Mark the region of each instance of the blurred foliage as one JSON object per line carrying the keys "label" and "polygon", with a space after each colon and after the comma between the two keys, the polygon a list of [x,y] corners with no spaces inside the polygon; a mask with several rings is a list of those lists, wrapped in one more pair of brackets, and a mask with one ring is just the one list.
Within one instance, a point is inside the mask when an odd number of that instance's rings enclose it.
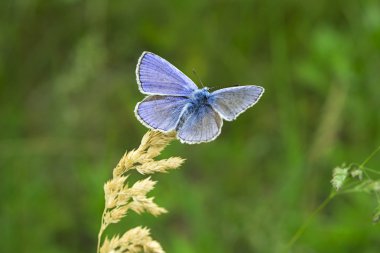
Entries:
{"label": "blurred foliage", "polygon": [[[193,67],[208,87],[219,88],[236,84],[256,84],[264,86],[266,91],[260,102],[233,122],[224,124],[222,135],[213,143],[197,145],[181,145],[178,141],[170,146],[163,156],[175,155],[188,158],[181,170],[153,178],[159,182],[154,193],[158,204],[170,210],[168,214],[155,218],[145,215],[130,215],[115,231],[123,231],[137,224],[150,227],[154,238],[158,240],[167,252],[278,252],[309,214],[329,193],[332,168],[343,162],[361,162],[380,142],[380,4],[378,0],[298,1],[213,1],[191,0],[180,1],[30,0],[0,1],[0,239],[2,252],[94,252],[103,204],[103,183],[110,177],[112,169],[126,149],[137,147],[146,129],[136,119],[133,112],[134,106],[144,96],[139,93],[135,79],[135,66],[142,50],[152,51],[167,59],[196,81],[192,72]],[[293,248],[295,252],[378,252],[380,227],[371,224],[374,202],[362,194],[338,197],[319,214]],[[380,170],[380,158],[376,156],[367,166]]]}

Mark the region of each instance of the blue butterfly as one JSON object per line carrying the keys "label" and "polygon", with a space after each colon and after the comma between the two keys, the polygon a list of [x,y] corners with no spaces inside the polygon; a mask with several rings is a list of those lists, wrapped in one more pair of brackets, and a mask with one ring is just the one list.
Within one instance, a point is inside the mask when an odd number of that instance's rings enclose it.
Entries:
{"label": "blue butterfly", "polygon": [[136,74],[139,90],[148,96],[136,105],[135,112],[136,116],[141,123],[148,128],[165,132],[176,131],[178,139],[183,143],[193,144],[212,141],[221,133],[221,129],[223,124],[223,120],[231,121],[258,101],[263,93],[265,88],[253,85],[247,86],[241,86],[226,88],[210,92],[207,87],[199,89],[193,81],[174,66],[164,59],[155,54],[148,52],[143,52],[138,61],[136,69]]}

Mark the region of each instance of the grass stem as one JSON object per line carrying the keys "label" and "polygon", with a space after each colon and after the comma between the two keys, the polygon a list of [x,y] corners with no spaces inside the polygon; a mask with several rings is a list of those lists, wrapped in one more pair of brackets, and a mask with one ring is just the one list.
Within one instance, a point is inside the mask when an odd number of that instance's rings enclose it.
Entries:
{"label": "grass stem", "polygon": [[327,198],[319,205],[307,219],[298,229],[293,236],[286,246],[287,249],[289,250],[300,237],[304,232],[307,227],[316,215],[323,209],[324,209],[327,204],[334,198],[336,194],[335,192],[331,192]]}
{"label": "grass stem", "polygon": [[103,211],[101,220],[101,224],[98,235],[97,249],[97,253],[100,253],[100,247],[102,235],[105,229],[104,220],[104,216],[106,212],[106,208],[107,210],[106,206]]}

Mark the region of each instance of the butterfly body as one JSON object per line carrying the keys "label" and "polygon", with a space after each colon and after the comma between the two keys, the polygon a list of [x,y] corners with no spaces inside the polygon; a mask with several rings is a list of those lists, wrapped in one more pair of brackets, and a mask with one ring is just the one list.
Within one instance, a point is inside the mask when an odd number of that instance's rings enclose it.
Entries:
{"label": "butterfly body", "polygon": [[204,88],[196,90],[190,95],[191,103],[196,104],[202,105],[207,104],[208,104],[208,100],[211,94],[209,92],[207,87]]}
{"label": "butterfly body", "polygon": [[136,69],[137,83],[138,81],[140,91],[148,96],[136,105],[135,112],[136,116],[142,124],[151,129],[158,130],[164,132],[176,131],[178,139],[184,143],[192,144],[212,141],[220,134],[224,119],[228,121],[232,121],[239,115],[258,101],[264,91],[263,87],[251,85],[226,88],[211,92],[207,87],[199,89],[192,80],[164,59],[150,52],[144,52],[140,58]]}

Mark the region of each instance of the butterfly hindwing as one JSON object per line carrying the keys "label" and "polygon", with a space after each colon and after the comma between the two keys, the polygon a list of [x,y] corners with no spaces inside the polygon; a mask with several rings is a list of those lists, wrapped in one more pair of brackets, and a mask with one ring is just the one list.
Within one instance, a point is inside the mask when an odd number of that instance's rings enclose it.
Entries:
{"label": "butterfly hindwing", "polygon": [[141,92],[148,95],[160,95],[183,96],[189,96],[194,90],[198,89],[194,82],[174,66],[164,59],[152,53],[148,52],[144,52],[141,56],[138,62],[136,69],[136,76],[139,87]]}
{"label": "butterfly hindwing", "polygon": [[185,109],[183,113],[176,129],[177,131],[177,136],[181,142],[191,144],[199,143],[204,142],[208,142],[213,140],[220,134],[223,123],[222,119],[216,111],[209,105],[201,105],[203,106],[189,104]]}
{"label": "butterfly hindwing", "polygon": [[265,89],[259,86],[249,85],[251,86],[243,86],[231,87],[222,89],[212,92],[209,101],[210,104],[225,120],[230,121],[234,120],[239,115],[247,109],[255,104],[260,98]]}
{"label": "butterfly hindwing", "polygon": [[148,96],[142,101],[136,105],[135,112],[137,118],[146,126],[151,129],[158,130],[165,132],[175,130],[181,115],[184,107],[188,103],[189,99],[185,97],[169,96],[164,96],[157,95],[153,96]]}

